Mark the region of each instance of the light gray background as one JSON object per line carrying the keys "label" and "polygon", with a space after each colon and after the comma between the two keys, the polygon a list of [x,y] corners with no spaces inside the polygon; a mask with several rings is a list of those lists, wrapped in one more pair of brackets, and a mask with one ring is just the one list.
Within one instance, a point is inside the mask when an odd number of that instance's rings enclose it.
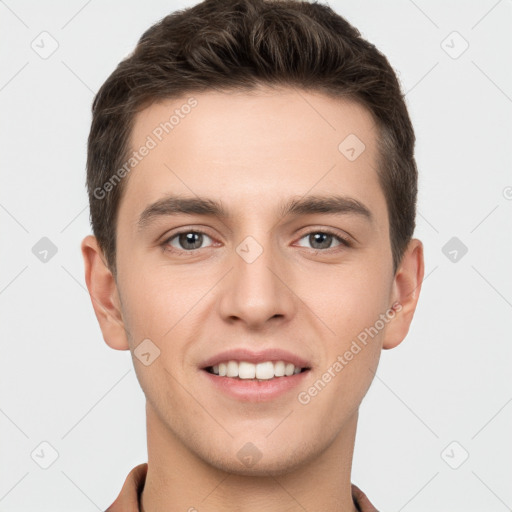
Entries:
{"label": "light gray background", "polygon": [[[387,55],[401,81],[416,132],[420,185],[417,236],[425,243],[426,275],[415,319],[407,339],[398,348],[383,353],[377,376],[362,406],[352,476],[381,511],[503,511],[512,509],[512,387],[511,383],[512,253],[512,70],[512,4],[511,0],[453,1],[397,0],[387,1],[330,1],[330,5]],[[121,59],[131,51],[142,32],[167,13],[197,2],[157,1],[0,1],[0,121],[1,161],[0,217],[2,236],[0,287],[1,330],[0,449],[0,511],[102,511],[115,499],[130,469],[146,459],[144,398],[135,376],[129,353],[112,350],[103,342],[84,283],[79,241],[90,232],[85,187],[85,152],[93,95]],[[59,251],[44,264],[31,249],[43,237],[48,237]],[[469,249],[454,262],[441,249],[455,236]],[[59,43],[56,52],[44,59],[37,53],[51,50],[52,38]],[[52,449],[41,442],[49,443],[59,456],[47,470],[40,467],[51,462]],[[470,45],[462,55],[464,40]]]}

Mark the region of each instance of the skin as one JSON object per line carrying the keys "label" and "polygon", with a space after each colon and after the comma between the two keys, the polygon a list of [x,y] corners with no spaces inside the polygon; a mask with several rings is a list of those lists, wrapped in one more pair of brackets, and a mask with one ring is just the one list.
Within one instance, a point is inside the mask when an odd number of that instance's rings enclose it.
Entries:
{"label": "skin", "polygon": [[[87,287],[106,343],[114,349],[133,351],[143,339],[150,339],[162,352],[148,367],[133,357],[137,377],[147,398],[148,470],[141,508],[147,512],[182,511],[195,507],[200,512],[302,511],[307,510],[356,511],[351,497],[350,476],[359,406],[372,381],[382,349],[394,348],[405,338],[416,307],[424,272],[422,242],[412,239],[397,272],[393,275],[387,206],[377,176],[376,130],[371,114],[358,104],[302,90],[261,88],[253,92],[210,92],[193,95],[199,103],[127,176],[118,214],[116,279],[110,272],[95,238],[88,235],[82,243]],[[305,357],[312,367],[302,386],[269,402],[247,403],[225,396],[206,382],[199,363],[223,350],[241,345],[254,350],[277,346]],[[356,199],[370,209],[372,221],[353,213],[280,216],[278,206],[289,198],[334,193]],[[228,219],[195,214],[158,216],[139,229],[138,218],[147,206],[169,194],[216,199],[233,215]],[[395,302],[401,307],[390,322],[305,406],[297,400],[297,394],[313,385],[351,345],[359,333],[375,323]],[[136,115],[131,141],[132,149],[140,147],[158,124],[187,101],[188,97],[156,103]],[[355,134],[367,147],[355,161],[349,161],[337,148],[348,134]],[[235,249],[249,235],[264,249],[261,255],[249,265]],[[179,227],[206,233],[200,249],[192,249],[174,236]],[[249,441],[263,454],[251,469],[242,464],[236,453]],[[308,235],[328,229],[350,241],[351,248],[333,238],[323,243]]]}

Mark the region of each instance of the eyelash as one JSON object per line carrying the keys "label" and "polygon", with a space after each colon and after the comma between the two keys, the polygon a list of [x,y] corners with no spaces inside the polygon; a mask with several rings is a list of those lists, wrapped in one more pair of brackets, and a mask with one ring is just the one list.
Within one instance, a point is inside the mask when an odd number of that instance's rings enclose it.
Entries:
{"label": "eyelash", "polygon": [[[331,236],[341,244],[338,246],[325,249],[318,249],[308,248],[316,253],[321,252],[327,252],[338,249],[341,247],[346,248],[351,248],[352,244],[349,240],[328,229],[323,229],[321,230],[312,230],[302,235],[299,239],[300,240],[312,234],[325,234]],[[202,231],[186,229],[175,233],[164,241],[161,245],[167,251],[180,255],[185,255],[192,254],[204,248],[200,248],[188,250],[182,249],[177,249],[169,245],[171,241],[178,237],[179,235],[192,233],[205,235],[212,239],[214,238]]]}

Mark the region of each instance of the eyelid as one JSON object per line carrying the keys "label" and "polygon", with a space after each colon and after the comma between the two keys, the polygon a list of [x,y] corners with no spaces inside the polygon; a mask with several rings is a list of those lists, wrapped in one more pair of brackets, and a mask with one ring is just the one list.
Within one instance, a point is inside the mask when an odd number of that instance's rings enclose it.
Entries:
{"label": "eyelid", "polygon": [[353,247],[354,243],[351,238],[347,235],[343,235],[336,231],[329,228],[315,228],[313,227],[301,235],[297,240],[300,240],[305,237],[312,234],[319,233],[327,234],[332,236],[340,242],[340,246],[332,247],[325,249],[319,249],[309,248],[317,252],[324,252],[326,253],[332,250],[336,250],[336,248],[341,246],[347,248]]}
{"label": "eyelid", "polygon": [[[158,243],[165,249],[171,252],[177,253],[181,253],[192,254],[197,252],[201,249],[208,249],[215,246],[218,242],[215,237],[210,234],[202,228],[202,229],[182,227],[183,228],[178,228],[177,227],[178,231],[173,231],[172,234],[167,234],[163,236],[163,241]],[[208,246],[197,249],[187,250],[174,247],[170,245],[170,241],[178,237],[182,234],[187,234],[189,233],[194,233],[208,236],[212,240],[212,244]]]}
{"label": "eyelid", "polygon": [[321,224],[317,225],[313,224],[314,225],[309,225],[302,228],[296,231],[299,233],[303,232],[300,237],[313,233],[324,233],[329,234],[342,239],[346,239],[346,241],[351,243],[355,243],[358,241],[352,235],[345,231],[340,228],[333,227],[322,225]]}
{"label": "eyelid", "polygon": [[181,234],[188,233],[197,233],[206,235],[213,239],[216,239],[216,237],[209,233],[207,226],[195,225],[193,226],[181,226],[167,231],[159,238],[157,243],[167,243],[171,239]]}

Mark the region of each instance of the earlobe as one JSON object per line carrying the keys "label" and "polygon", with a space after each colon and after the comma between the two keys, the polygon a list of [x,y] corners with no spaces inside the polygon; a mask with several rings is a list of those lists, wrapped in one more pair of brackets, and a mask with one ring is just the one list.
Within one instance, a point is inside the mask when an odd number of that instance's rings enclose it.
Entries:
{"label": "earlobe", "polygon": [[91,299],[94,311],[102,332],[105,342],[112,348],[118,350],[129,350],[129,346],[120,307],[120,302],[116,282],[104,259],[103,253],[95,237],[89,234],[82,242],[81,249],[84,261],[86,283]]}
{"label": "earlobe", "polygon": [[388,326],[384,337],[383,346],[384,349],[390,349],[395,347],[400,344],[407,335],[418,301],[424,274],[424,263],[423,246],[421,241],[417,239],[412,239],[404,253],[400,266],[395,275],[394,279],[392,297],[392,304],[396,304],[395,308],[396,314]]}

